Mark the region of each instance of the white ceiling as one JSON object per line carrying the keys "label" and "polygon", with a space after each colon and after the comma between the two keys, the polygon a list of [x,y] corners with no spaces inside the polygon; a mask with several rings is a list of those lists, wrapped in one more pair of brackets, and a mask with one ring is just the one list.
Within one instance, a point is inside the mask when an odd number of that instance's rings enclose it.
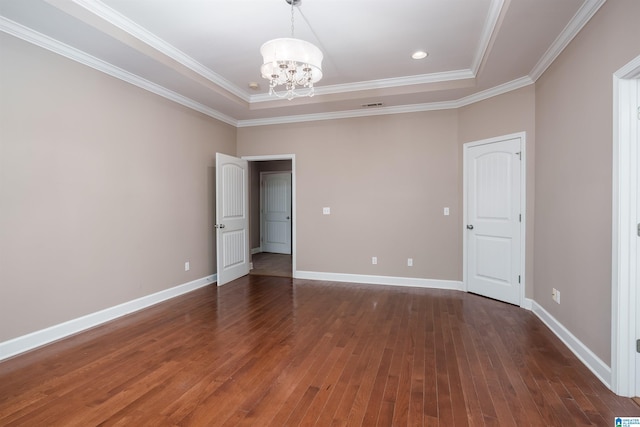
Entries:
{"label": "white ceiling", "polygon": [[[538,77],[606,0],[304,0],[294,9],[296,37],[312,42],[324,52],[323,78],[316,86],[314,98],[276,99],[268,96],[268,83],[260,77],[261,56],[258,48],[269,39],[291,36],[290,5],[281,0],[0,0],[0,30],[47,48],[236,126],[251,125],[457,107],[530,84]],[[409,56],[418,48],[427,51],[430,55],[424,60],[414,60]],[[249,82],[259,82],[260,90],[249,89]],[[382,103],[381,107],[361,107],[372,103]]]}

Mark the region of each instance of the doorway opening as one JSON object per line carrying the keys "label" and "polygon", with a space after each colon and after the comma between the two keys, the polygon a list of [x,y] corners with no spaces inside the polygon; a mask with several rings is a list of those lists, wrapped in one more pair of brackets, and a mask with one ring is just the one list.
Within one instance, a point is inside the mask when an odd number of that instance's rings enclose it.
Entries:
{"label": "doorway opening", "polygon": [[[250,275],[264,275],[295,278],[296,252],[295,238],[296,232],[295,197],[295,155],[276,155],[274,156],[247,156],[242,158],[249,162],[249,209],[251,261]],[[287,175],[289,178],[288,185],[284,179]]]}

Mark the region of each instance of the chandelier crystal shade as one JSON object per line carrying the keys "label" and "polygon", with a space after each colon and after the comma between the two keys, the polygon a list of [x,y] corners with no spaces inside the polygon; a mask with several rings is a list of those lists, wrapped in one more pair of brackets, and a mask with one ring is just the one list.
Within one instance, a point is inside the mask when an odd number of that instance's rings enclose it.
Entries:
{"label": "chandelier crystal shade", "polygon": [[300,1],[291,0],[291,38],[280,38],[268,41],[261,46],[260,52],[263,57],[263,64],[261,68],[261,76],[269,81],[269,94],[282,98],[292,99],[298,96],[314,96],[314,84],[322,78],[322,70],[321,65],[323,58],[322,52],[314,45],[306,41],[294,38],[293,15],[293,6]]}

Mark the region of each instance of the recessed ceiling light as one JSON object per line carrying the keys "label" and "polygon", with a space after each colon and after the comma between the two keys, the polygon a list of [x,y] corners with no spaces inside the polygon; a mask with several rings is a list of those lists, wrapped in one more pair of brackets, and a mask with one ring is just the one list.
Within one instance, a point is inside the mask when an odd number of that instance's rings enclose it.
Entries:
{"label": "recessed ceiling light", "polygon": [[428,55],[428,53],[424,51],[415,51],[411,56],[412,58],[417,60],[426,58]]}

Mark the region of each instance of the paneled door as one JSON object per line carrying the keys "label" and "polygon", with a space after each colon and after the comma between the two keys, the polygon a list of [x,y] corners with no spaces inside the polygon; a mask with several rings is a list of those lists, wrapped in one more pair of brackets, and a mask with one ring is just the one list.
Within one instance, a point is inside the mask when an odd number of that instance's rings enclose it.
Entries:
{"label": "paneled door", "polygon": [[466,188],[465,202],[466,264],[466,283],[468,291],[516,305],[521,305],[521,203],[521,138],[515,137],[488,143],[465,144],[464,157]]}
{"label": "paneled door", "polygon": [[263,173],[261,181],[262,195],[262,251],[267,252],[285,254],[291,254],[291,172],[284,173]]}
{"label": "paneled door", "polygon": [[249,273],[248,197],[248,161],[219,153],[216,153],[216,225],[217,273],[217,284],[220,286]]}

